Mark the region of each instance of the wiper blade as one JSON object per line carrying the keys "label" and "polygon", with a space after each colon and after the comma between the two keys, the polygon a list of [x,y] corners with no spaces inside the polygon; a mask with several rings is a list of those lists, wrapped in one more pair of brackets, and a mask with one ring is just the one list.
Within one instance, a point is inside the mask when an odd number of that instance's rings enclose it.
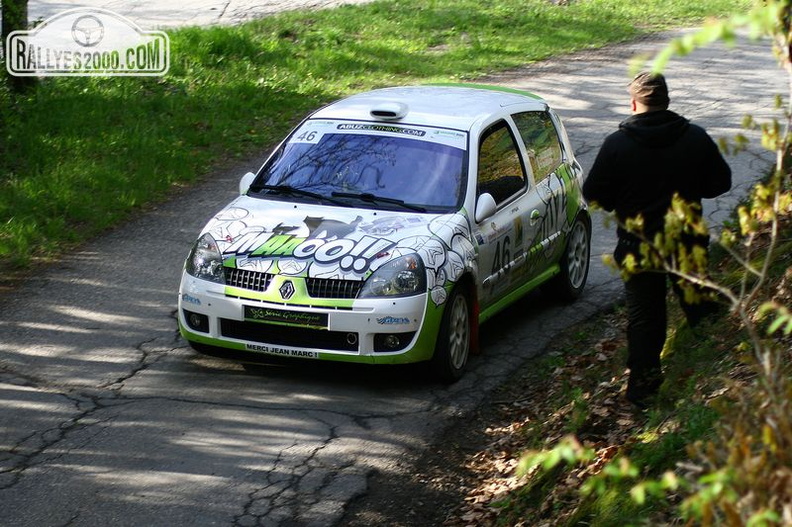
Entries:
{"label": "wiper blade", "polygon": [[343,198],[349,198],[358,199],[365,202],[372,203],[385,203],[398,205],[405,208],[419,212],[426,212],[425,208],[421,206],[409,203],[399,199],[379,196],[369,193],[355,193],[337,192],[333,191],[331,195],[334,197]]}
{"label": "wiper blade", "polygon": [[262,185],[252,188],[251,190],[256,193],[263,191],[268,191],[273,193],[297,196],[309,197],[321,202],[326,201],[339,205],[348,206],[346,203],[322,195],[318,193],[297,188],[287,185]]}

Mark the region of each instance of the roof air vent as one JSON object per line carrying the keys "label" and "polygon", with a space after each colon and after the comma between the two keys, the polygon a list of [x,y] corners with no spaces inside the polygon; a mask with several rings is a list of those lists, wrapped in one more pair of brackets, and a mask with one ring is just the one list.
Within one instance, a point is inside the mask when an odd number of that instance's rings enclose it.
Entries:
{"label": "roof air vent", "polygon": [[406,116],[408,112],[408,108],[406,104],[395,102],[388,103],[381,103],[371,109],[370,114],[373,118],[381,120],[399,120]]}

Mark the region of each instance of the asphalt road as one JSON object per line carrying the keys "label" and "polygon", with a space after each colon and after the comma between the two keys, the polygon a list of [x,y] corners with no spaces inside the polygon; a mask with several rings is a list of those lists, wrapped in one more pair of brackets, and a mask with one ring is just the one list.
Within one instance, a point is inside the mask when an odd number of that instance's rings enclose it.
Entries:
{"label": "asphalt road", "polygon": [[29,20],[45,19],[70,8],[81,7],[101,8],[108,9],[129,18],[146,30],[157,27],[168,28],[197,25],[234,24],[288,10],[333,8],[340,5],[369,3],[373,0],[170,0],[166,1],[160,0],[29,0]]}
{"label": "asphalt road", "polygon": [[[573,306],[560,305],[541,295],[532,295],[482,327],[483,353],[472,360],[468,374],[452,387],[435,383],[418,368],[368,368],[328,364],[266,367],[247,370],[238,364],[196,355],[178,335],[174,315],[181,264],[203,222],[234,195],[239,176],[258,167],[266,151],[257,160],[219,169],[194,188],[71,254],[2,300],[0,323],[0,525],[26,526],[334,525],[342,521],[345,504],[366,493],[368,476],[374,470],[396,473],[406,469],[404,461],[431,441],[450,421],[465,415],[516,368],[539,353],[566,328],[613,304],[621,295],[621,281],[602,266],[599,256],[611,250],[614,235],[596,219],[592,274],[584,296]],[[560,111],[584,169],[589,167],[601,141],[627,114],[627,59],[635,53],[657,49],[659,40],[648,40],[534,65],[486,81],[527,89],[546,97]],[[672,107],[719,136],[736,134],[743,114],[769,115],[773,96],[786,88],[767,45],[742,42],[735,50],[714,46],[672,63],[668,70]],[[736,182],[734,191],[706,208],[716,226],[773,158],[755,147],[730,161]]]}

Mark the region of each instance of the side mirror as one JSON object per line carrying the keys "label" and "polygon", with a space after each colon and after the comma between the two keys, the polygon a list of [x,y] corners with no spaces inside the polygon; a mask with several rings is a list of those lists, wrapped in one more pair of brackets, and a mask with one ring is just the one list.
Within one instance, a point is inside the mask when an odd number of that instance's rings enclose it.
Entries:
{"label": "side mirror", "polygon": [[256,177],[254,173],[248,171],[241,179],[239,185],[239,191],[240,195],[246,194],[249,188],[253,182]]}
{"label": "side mirror", "polygon": [[484,193],[479,196],[476,204],[475,217],[476,222],[479,223],[494,215],[497,209],[497,205],[493,196],[488,193]]}

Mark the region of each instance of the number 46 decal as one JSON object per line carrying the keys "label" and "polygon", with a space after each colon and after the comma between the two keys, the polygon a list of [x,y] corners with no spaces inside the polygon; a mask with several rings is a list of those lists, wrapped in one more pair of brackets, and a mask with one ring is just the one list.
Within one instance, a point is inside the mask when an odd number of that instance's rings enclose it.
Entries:
{"label": "number 46 decal", "polygon": [[501,271],[508,272],[511,264],[511,242],[509,236],[505,236],[502,240],[497,241],[495,251],[495,256],[491,274],[493,275],[498,273]]}
{"label": "number 46 decal", "polygon": [[296,143],[317,143],[322,136],[322,132],[312,130],[310,131],[304,131],[299,135],[292,138],[291,142]]}

